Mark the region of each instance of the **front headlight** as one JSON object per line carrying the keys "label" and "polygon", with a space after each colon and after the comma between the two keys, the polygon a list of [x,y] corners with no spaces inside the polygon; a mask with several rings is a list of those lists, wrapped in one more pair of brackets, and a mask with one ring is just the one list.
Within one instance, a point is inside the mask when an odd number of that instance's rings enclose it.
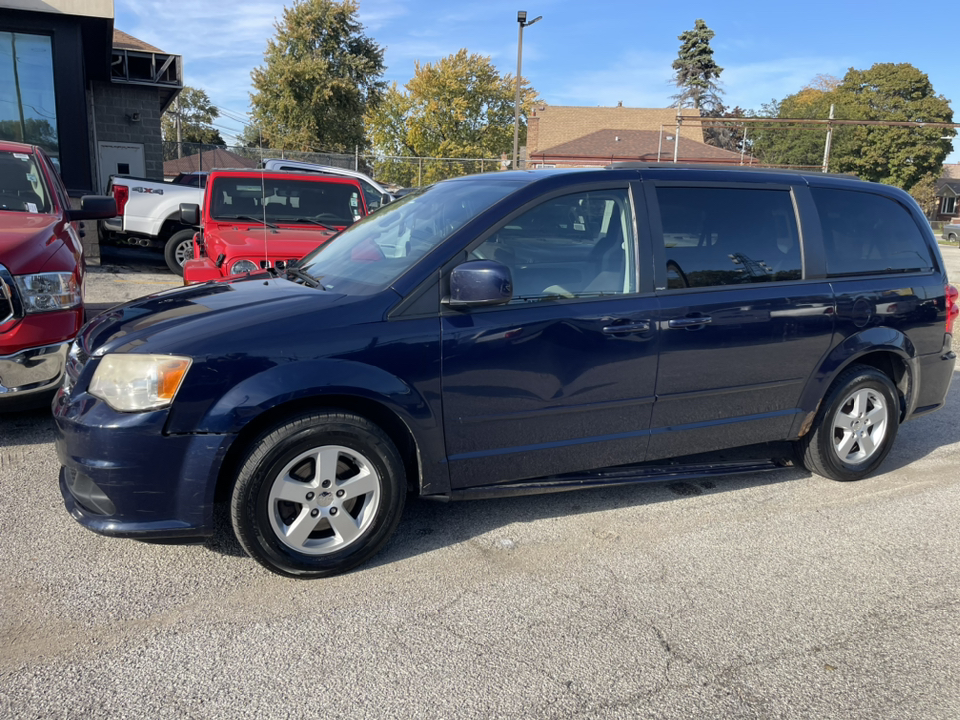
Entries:
{"label": "front headlight", "polygon": [[73,273],[51,272],[17,276],[15,278],[26,313],[37,313],[62,310],[82,305],[82,297],[81,290]]}
{"label": "front headlight", "polygon": [[115,410],[129,412],[157,409],[168,406],[173,400],[192,362],[191,358],[162,355],[119,354],[110,354],[102,357],[89,386],[90,394],[103,400]]}
{"label": "front headlight", "polygon": [[257,265],[250,260],[242,259],[232,264],[230,268],[230,274],[233,275],[254,272],[259,269]]}

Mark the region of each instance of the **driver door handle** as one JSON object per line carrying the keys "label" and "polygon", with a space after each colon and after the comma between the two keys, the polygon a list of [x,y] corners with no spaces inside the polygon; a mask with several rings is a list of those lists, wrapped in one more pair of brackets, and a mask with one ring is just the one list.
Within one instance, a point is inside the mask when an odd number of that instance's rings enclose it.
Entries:
{"label": "driver door handle", "polygon": [[629,324],[613,325],[603,327],[602,332],[606,334],[622,334],[647,332],[650,328],[650,321],[637,321]]}

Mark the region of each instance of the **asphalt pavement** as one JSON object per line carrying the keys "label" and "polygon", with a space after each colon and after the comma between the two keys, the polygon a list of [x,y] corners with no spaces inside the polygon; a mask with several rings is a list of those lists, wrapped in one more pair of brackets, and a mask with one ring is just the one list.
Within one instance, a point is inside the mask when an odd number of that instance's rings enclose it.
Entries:
{"label": "asphalt pavement", "polygon": [[[697,482],[671,483],[543,496],[446,504],[411,500],[394,538],[372,562],[344,576],[306,583],[274,576],[243,555],[221,508],[218,536],[202,545],[176,546],[103,538],[83,529],[66,514],[59,495],[52,423],[46,410],[0,418],[0,718],[192,718],[840,718],[955,719],[960,713],[960,454],[960,381],[955,381],[945,410],[905,424],[880,474],[858,483],[836,483],[795,469]],[[88,275],[87,297],[96,308],[179,284],[161,265],[126,252]],[[951,274],[960,280],[960,250],[944,248]]]}

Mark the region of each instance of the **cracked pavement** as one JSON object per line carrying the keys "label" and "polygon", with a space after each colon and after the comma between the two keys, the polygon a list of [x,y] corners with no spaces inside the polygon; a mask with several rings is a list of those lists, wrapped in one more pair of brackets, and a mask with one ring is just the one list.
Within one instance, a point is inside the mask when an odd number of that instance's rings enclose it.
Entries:
{"label": "cracked pavement", "polygon": [[[836,483],[790,468],[763,474],[509,499],[446,504],[411,500],[393,540],[372,561],[349,575],[302,583],[271,575],[243,554],[221,508],[218,536],[202,545],[176,546],[103,538],[82,529],[65,512],[59,496],[51,419],[44,410],[0,417],[0,577],[0,717],[19,718],[79,717],[114,718],[490,718],[956,718],[960,702],[960,424],[960,382],[956,378],[945,410],[906,424],[880,473],[859,483]],[[98,308],[178,283],[160,266],[123,254],[124,265],[102,268],[88,276],[88,297]],[[954,277],[960,278],[960,250],[943,248]]]}

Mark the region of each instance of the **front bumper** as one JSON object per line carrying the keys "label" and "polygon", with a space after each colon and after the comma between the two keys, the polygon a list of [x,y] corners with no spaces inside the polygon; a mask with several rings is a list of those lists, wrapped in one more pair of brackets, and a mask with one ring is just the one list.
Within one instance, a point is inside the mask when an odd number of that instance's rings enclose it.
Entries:
{"label": "front bumper", "polygon": [[213,532],[213,511],[214,495],[221,465],[234,435],[169,435],[164,433],[167,410],[139,413],[120,413],[83,391],[72,395],[65,389],[59,392],[53,404],[58,458],[61,464],[60,487],[67,511],[82,525],[102,535],[147,539],[192,538],[210,536]]}
{"label": "front bumper", "polygon": [[6,402],[42,394],[55,389],[62,380],[66,359],[70,343],[65,342],[34,348],[29,348],[13,354],[0,357],[0,407],[4,406]]}

